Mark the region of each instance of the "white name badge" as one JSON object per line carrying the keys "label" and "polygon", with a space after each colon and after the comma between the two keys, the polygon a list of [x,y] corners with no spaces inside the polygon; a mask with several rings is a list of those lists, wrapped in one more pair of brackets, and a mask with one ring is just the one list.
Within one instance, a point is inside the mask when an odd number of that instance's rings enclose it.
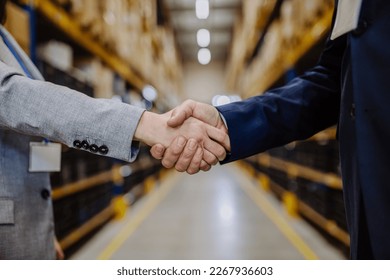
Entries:
{"label": "white name badge", "polygon": [[30,155],[29,168],[29,172],[59,172],[61,168],[61,145],[56,143],[32,142],[30,144]]}
{"label": "white name badge", "polygon": [[357,28],[362,2],[362,0],[339,0],[337,8],[337,12],[334,26],[332,32],[331,37],[331,41]]}

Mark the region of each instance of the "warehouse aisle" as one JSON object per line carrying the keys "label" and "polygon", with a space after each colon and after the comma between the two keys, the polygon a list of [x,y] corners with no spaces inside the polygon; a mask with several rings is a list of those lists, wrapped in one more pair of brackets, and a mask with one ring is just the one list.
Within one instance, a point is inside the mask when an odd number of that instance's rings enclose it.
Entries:
{"label": "warehouse aisle", "polygon": [[305,222],[299,219],[288,217],[278,201],[270,194],[266,193],[258,187],[258,182],[251,178],[236,165],[218,166],[209,172],[191,176],[173,172],[158,183],[155,190],[136,204],[123,220],[111,222],[74,255],[72,259],[234,259],[343,259],[342,254],[326,242],[323,237]]}

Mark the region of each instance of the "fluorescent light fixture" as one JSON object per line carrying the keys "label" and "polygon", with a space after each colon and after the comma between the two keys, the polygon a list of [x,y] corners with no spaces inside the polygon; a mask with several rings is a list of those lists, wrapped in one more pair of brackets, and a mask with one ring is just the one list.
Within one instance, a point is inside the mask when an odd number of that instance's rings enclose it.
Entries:
{"label": "fluorescent light fixture", "polygon": [[199,63],[203,65],[207,65],[211,60],[211,54],[209,49],[205,48],[200,48],[198,52],[198,59]]}
{"label": "fluorescent light fixture", "polygon": [[207,19],[209,15],[209,1],[207,0],[196,0],[196,15],[198,19]]}
{"label": "fluorescent light fixture", "polygon": [[227,104],[234,102],[240,101],[242,100],[240,96],[238,95],[215,95],[212,99],[212,105],[215,106],[219,106]]}
{"label": "fluorescent light fixture", "polygon": [[154,87],[150,85],[146,85],[142,90],[142,96],[147,100],[151,102],[155,101],[157,97],[157,91]]}
{"label": "fluorescent light fixture", "polygon": [[210,34],[209,30],[205,29],[199,29],[197,32],[197,43],[199,46],[200,47],[208,47],[210,43]]}
{"label": "fluorescent light fixture", "polygon": [[128,165],[124,165],[120,167],[119,170],[120,175],[124,178],[130,176],[132,173],[132,168]]}
{"label": "fluorescent light fixture", "polygon": [[217,95],[212,99],[212,103],[214,106],[218,106],[225,105],[231,103],[231,101],[229,97],[230,96],[224,95]]}
{"label": "fluorescent light fixture", "polygon": [[103,18],[105,22],[109,25],[114,25],[116,21],[116,17],[114,13],[112,11],[108,11],[104,13]]}

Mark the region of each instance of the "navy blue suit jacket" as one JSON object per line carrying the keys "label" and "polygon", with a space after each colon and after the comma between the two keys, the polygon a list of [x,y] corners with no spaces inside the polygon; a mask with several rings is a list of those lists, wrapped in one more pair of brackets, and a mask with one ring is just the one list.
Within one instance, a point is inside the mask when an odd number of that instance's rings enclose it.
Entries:
{"label": "navy blue suit jacket", "polygon": [[217,107],[227,121],[231,145],[231,154],[224,162],[237,160],[295,140],[304,139],[338,122],[342,176],[348,225],[351,238],[351,258],[356,259],[390,259],[390,101],[390,0],[363,0],[359,21],[359,25],[357,29],[333,41],[329,40],[316,67],[282,87],[244,101]]}

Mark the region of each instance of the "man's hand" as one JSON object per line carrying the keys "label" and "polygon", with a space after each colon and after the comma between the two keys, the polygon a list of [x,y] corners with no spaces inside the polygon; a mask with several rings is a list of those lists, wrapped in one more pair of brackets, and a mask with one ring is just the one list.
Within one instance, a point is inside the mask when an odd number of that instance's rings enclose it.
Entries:
{"label": "man's hand", "polygon": [[168,126],[168,122],[172,115],[173,111],[160,115],[149,112],[145,112],[142,117],[135,133],[135,138],[151,146],[161,142],[162,145],[155,148],[156,151],[165,149],[173,144],[172,149],[169,149],[169,154],[174,154],[177,159],[172,162],[169,157],[164,157],[162,161],[163,165],[168,168],[173,167],[179,157],[181,165],[177,165],[176,168],[179,171],[186,171],[191,174],[198,172],[201,165],[204,170],[209,169],[211,165],[215,165],[220,160],[224,159],[226,155],[226,149],[231,145],[225,131],[205,123],[195,118],[190,117],[182,120],[182,124],[175,127]]}
{"label": "man's hand", "polygon": [[[222,130],[227,134],[227,129],[217,109],[211,105],[194,101],[192,100],[187,100],[172,110],[171,117],[168,121],[168,125],[172,127],[176,127],[184,123],[184,121],[191,117],[193,117],[212,126]],[[229,143],[229,147],[224,147],[230,150],[230,141]]]}
{"label": "man's hand", "polygon": [[184,136],[178,136],[171,143],[167,149],[161,144],[156,144],[152,147],[150,151],[153,157],[159,160],[162,160],[162,165],[167,168],[175,167],[176,171],[183,172],[185,171],[189,174],[195,174],[199,172],[199,170],[207,171],[211,169],[211,165],[215,165],[218,161],[215,156],[213,157],[217,160],[212,164],[208,164],[203,158],[203,151],[198,145],[196,149],[190,147],[194,144],[190,144],[196,142],[195,138],[187,140]]}
{"label": "man's hand", "polygon": [[[198,157],[194,157],[190,162],[189,158],[195,153],[187,147],[186,143],[181,140],[180,144],[177,138],[165,149],[164,145],[158,144],[154,145],[151,149],[151,155],[157,159],[161,159],[164,166],[169,168],[175,166],[176,169],[180,171],[186,170],[190,174],[194,174],[200,170],[207,171],[212,167],[204,161],[201,161],[198,165]],[[230,142],[227,133],[227,129],[216,108],[210,105],[193,101],[194,100],[187,100],[182,104],[175,108],[171,113],[171,117],[167,122],[169,126],[176,127],[183,124],[188,118],[193,117],[198,119],[224,132],[226,137],[223,142],[226,150],[230,152]],[[223,158],[219,158],[219,160],[223,160]]]}

